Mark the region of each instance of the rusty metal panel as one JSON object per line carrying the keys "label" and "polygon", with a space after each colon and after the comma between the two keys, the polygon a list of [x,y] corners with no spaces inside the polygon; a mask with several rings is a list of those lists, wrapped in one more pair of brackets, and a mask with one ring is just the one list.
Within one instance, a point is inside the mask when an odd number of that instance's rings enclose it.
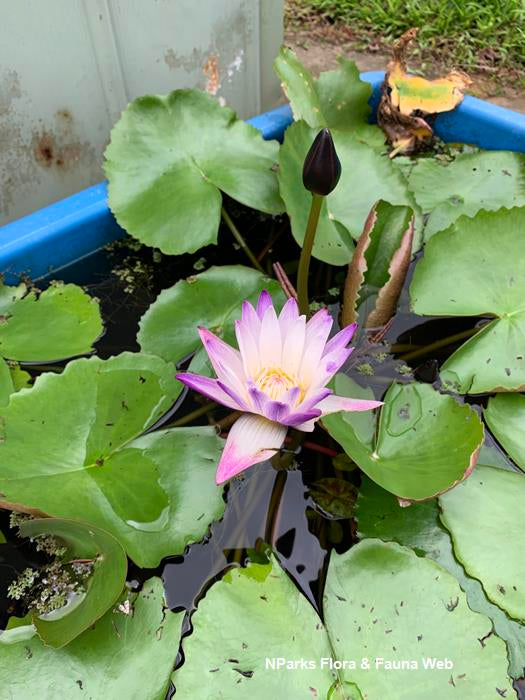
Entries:
{"label": "rusty metal panel", "polygon": [[271,64],[282,40],[283,0],[45,0],[5,0],[2,4],[2,21],[0,29],[0,221],[1,225],[102,180],[102,156],[112,125],[129,99],[148,93],[162,94],[179,87],[197,87],[206,89],[245,118],[275,106],[279,97],[279,84],[273,74]]}

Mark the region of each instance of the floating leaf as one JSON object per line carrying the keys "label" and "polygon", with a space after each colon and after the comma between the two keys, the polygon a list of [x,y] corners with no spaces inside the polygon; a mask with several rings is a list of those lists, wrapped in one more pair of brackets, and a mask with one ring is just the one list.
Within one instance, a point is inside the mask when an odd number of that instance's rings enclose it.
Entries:
{"label": "floating leaf", "polygon": [[293,50],[282,47],[274,63],[275,71],[281,80],[283,89],[290,103],[295,121],[303,119],[312,127],[325,127],[341,130],[349,130],[367,123],[371,111],[368,102],[372,92],[371,86],[368,82],[361,80],[359,71],[355,63],[342,57],[338,57],[339,69],[321,73],[318,79],[314,78],[311,73],[298,59]]}
{"label": "floating leaf", "polygon": [[[360,543],[342,555],[331,554],[323,603],[325,624],[274,560],[273,567],[256,564],[231,571],[211,588],[192,617],[193,633],[182,641],[185,661],[172,678],[179,694],[196,699],[213,697],[262,699],[270,697],[309,698],[360,698],[393,698],[416,697],[422,687],[432,697],[477,700],[490,688],[499,687],[504,693],[513,691],[506,675],[507,662],[504,643],[492,634],[490,620],[470,610],[456,580],[431,560],[419,558],[406,548],[371,540]],[[416,660],[418,670],[395,671],[396,683],[392,682],[392,670],[375,666],[375,657],[400,663],[402,659]],[[424,670],[422,658],[449,659],[454,665],[450,670]],[[335,669],[330,662],[355,661],[356,668]],[[368,658],[373,668],[360,668],[363,657]]]}
{"label": "floating leaf", "polygon": [[22,362],[44,362],[92,352],[92,344],[101,334],[103,329],[98,302],[87,294],[79,287],[73,284],[54,283],[46,290],[40,293],[34,290],[29,291],[24,283],[12,288],[0,284],[0,356]]}
{"label": "floating leaf", "polygon": [[[484,614],[492,620],[496,634],[506,642],[509,656],[509,675],[514,678],[521,678],[525,664],[525,627],[510,618],[498,607],[488,600],[479,581],[467,575],[454,556],[450,537],[439,521],[439,508],[436,500],[414,504],[409,508],[402,508],[395,497],[364,476],[362,481],[356,506],[356,514],[358,525],[358,534],[360,538],[379,538],[385,541],[393,541],[411,548],[420,556],[430,557],[446,569],[455,577],[466,594],[469,607],[474,611]],[[465,498],[463,506],[467,509],[471,507]]]}
{"label": "floating leaf", "polygon": [[523,530],[521,514],[525,493],[525,475],[491,467],[479,466],[471,478],[452,492],[441,497],[442,521],[451,534],[455,554],[470,575],[480,580],[489,599],[514,618],[525,621],[525,562],[522,555],[525,547],[525,534]]}
{"label": "floating leaf", "polygon": [[188,542],[200,540],[212,520],[222,515],[224,504],[212,478],[223,444],[211,427],[167,430],[140,435],[170,408],[181,390],[173,366],[152,355],[124,353],[105,361],[95,358],[69,363],[61,375],[47,373],[39,377],[31,390],[12,395],[9,405],[3,412],[3,440],[0,444],[0,491],[5,501],[34,508],[56,517],[80,519],[109,531],[122,543],[130,557],[141,567],[156,567],[162,557],[180,552]]}
{"label": "floating leaf", "polygon": [[375,296],[371,311],[367,314],[366,327],[379,327],[385,325],[394,314],[411,258],[412,244],[414,229],[414,217],[411,208],[404,206],[394,206],[380,200],[373,207],[367,218],[365,225],[354,252],[348,271],[345,285],[343,309],[343,327],[358,320],[357,307],[370,297]]}
{"label": "floating leaf", "polygon": [[8,364],[0,357],[0,407],[7,405],[10,396],[14,389],[11,373]]}
{"label": "floating leaf", "polygon": [[520,394],[501,394],[490,399],[487,407],[484,412],[485,419],[496,438],[516,464],[525,470],[525,442],[523,438],[525,434],[525,396]]}
{"label": "floating leaf", "polygon": [[357,495],[357,490],[355,486],[349,482],[343,479],[327,477],[315,481],[311,486],[309,491],[310,495],[320,508],[326,513],[336,519],[346,519],[352,517],[355,502]]}
{"label": "floating leaf", "polygon": [[[377,540],[365,540],[342,555],[332,554],[326,584],[324,603],[325,620],[337,657],[357,660],[370,655],[371,669],[359,667],[349,673],[366,698],[416,698],[422,687],[432,696],[440,699],[457,698],[476,700],[497,687],[504,693],[512,693],[512,687],[506,675],[507,660],[504,642],[491,635],[492,627],[489,618],[471,611],[457,581],[444,569],[429,559],[419,558],[410,550],[393,543],[384,543]],[[376,667],[377,658],[384,660],[417,660],[417,669],[395,671],[396,683],[392,682],[392,672],[386,664]],[[442,670],[425,668],[425,659],[448,659],[452,664]],[[484,639],[485,647],[480,644],[479,638]]]}
{"label": "floating leaf", "polygon": [[240,318],[242,301],[247,299],[255,304],[262,289],[268,289],[277,307],[284,303],[284,296],[278,283],[269,279],[255,270],[241,266],[222,266],[211,268],[200,274],[178,282],[171,288],[163,290],[141,319],[138,341],[143,350],[159,356],[168,361],[176,363],[197,350],[190,367],[192,372],[203,373],[207,364],[207,358],[197,331],[197,326],[205,326],[230,344],[235,344],[234,321]]}
{"label": "floating leaf", "polygon": [[31,620],[31,614],[29,613],[22,618],[20,618],[13,616],[10,617],[4,630],[0,631],[0,645],[5,644],[14,644],[25,640],[30,639],[36,635],[36,629]]}
{"label": "floating leaf", "polygon": [[439,233],[428,242],[423,259],[418,262],[410,288],[410,297],[413,310],[420,315],[467,316],[495,316],[493,320],[452,354],[441,367],[442,381],[458,392],[474,394],[495,391],[519,391],[525,388],[525,280],[522,261],[525,257],[525,207],[495,212],[480,212],[473,218],[462,217],[446,231]]}
{"label": "floating leaf", "polygon": [[169,254],[193,252],[206,245],[216,242],[221,213],[222,191],[241,203],[274,215],[282,211],[275,171],[279,145],[274,141],[264,141],[259,131],[236,117],[231,109],[220,106],[214,98],[196,90],[177,90],[166,96],[151,96],[139,97],[130,103],[113,129],[110,144],[106,150],[105,171],[109,181],[109,205],[119,223],[134,237]]}
{"label": "floating leaf", "polygon": [[0,357],[0,409],[8,404],[10,395],[16,391],[26,387],[31,383],[31,375],[27,372],[23,370],[15,363],[7,362]]}
{"label": "floating leaf", "polygon": [[[342,412],[323,417],[323,424],[331,435],[368,476],[384,488],[404,500],[417,501],[432,497],[449,489],[468,475],[476,462],[478,452],[483,440],[483,427],[477,413],[467,405],[460,405],[450,396],[440,394],[427,384],[412,383],[404,385],[393,383],[387,392],[379,419],[376,439],[373,444],[362,443],[354,426],[354,413]],[[337,395],[344,395],[349,387],[336,376],[335,386]]]}
{"label": "floating leaf", "polygon": [[0,647],[0,687],[8,689],[11,700],[23,700],[36,693],[40,700],[55,700],[59,697],[92,700],[99,699],[134,698],[142,700],[163,700],[169,685],[169,679],[177,654],[183,613],[174,614],[164,609],[163,587],[160,579],[154,578],[145,582],[139,595],[130,593],[123,602],[129,601],[129,615],[117,609],[108,613],[91,628],[62,649],[52,649],[46,646],[36,637]]}
{"label": "floating leaf", "polygon": [[[359,237],[371,208],[379,198],[393,204],[411,206],[417,208],[402,173],[388,159],[383,157],[375,148],[351,132],[334,131],[333,136],[336,149],[342,168],[341,178],[335,190],[325,198],[322,207],[313,250],[314,257],[330,264],[343,265],[350,262],[354,249],[353,238]],[[317,132],[302,121],[288,127],[280,154],[279,180],[281,193],[291,220],[292,233],[300,246],[304,237],[311,200],[311,193],[304,188],[301,175],[304,161]]]}
{"label": "floating leaf", "polygon": [[63,647],[97,621],[115,602],[119,597],[125,584],[127,571],[127,558],[124,550],[118,540],[105,531],[77,520],[42,518],[23,522],[20,526],[20,536],[34,538],[40,535],[51,535],[65,542],[67,547],[64,563],[74,559],[93,560],[93,565],[85,594],[77,605],[60,617],[43,618],[33,615],[33,622],[40,637],[46,644],[56,648]]}
{"label": "floating leaf", "polygon": [[525,204],[525,155],[504,151],[491,152],[469,153],[459,154],[450,164],[442,164],[434,158],[422,158],[417,161],[411,171],[408,182],[416,200],[425,214],[429,214],[424,233],[427,240],[437,232],[447,228],[462,215],[474,216],[480,210],[494,210],[504,207],[520,206]]}

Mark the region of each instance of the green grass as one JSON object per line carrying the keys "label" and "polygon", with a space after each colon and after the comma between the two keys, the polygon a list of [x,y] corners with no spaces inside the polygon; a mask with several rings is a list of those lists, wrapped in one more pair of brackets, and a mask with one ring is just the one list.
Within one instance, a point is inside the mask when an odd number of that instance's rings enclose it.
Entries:
{"label": "green grass", "polygon": [[419,44],[421,49],[435,52],[440,50],[444,53],[443,62],[449,64],[453,62],[460,67],[470,68],[490,64],[516,68],[522,71],[525,67],[525,0],[302,0],[301,5],[314,7],[335,20],[341,20],[351,28],[368,31],[388,41],[397,38],[406,30],[412,27],[420,27]]}

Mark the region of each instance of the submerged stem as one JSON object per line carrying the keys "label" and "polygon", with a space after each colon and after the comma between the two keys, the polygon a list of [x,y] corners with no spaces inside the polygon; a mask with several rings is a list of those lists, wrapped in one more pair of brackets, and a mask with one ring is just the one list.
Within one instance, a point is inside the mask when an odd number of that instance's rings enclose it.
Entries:
{"label": "submerged stem", "polygon": [[299,261],[299,265],[297,279],[297,287],[299,308],[301,314],[308,315],[309,308],[308,289],[308,279],[310,260],[322,204],[324,197],[321,195],[313,193],[311,206],[304,239]]}
{"label": "submerged stem", "polygon": [[399,356],[401,360],[407,361],[427,354],[433,351],[449,345],[460,340],[470,337],[480,331],[481,327],[475,327],[437,340],[425,346],[416,349]]}
{"label": "submerged stem", "polygon": [[242,235],[237,228],[229,215],[223,206],[221,209],[221,215],[236,240],[255,268],[265,275],[265,271],[247,244]]}
{"label": "submerged stem", "polygon": [[202,416],[218,406],[215,402],[209,402],[204,405],[194,410],[177,420],[171,423],[167,427],[178,427],[183,426],[189,423],[193,420]]}

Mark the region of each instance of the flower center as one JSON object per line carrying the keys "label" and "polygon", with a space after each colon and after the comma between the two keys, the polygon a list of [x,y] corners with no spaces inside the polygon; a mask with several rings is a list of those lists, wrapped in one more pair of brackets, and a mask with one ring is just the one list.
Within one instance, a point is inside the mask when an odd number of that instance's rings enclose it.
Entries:
{"label": "flower center", "polygon": [[279,400],[285,392],[294,387],[298,386],[297,379],[279,368],[273,367],[268,367],[261,370],[255,379],[255,385],[268,396],[273,400]]}

